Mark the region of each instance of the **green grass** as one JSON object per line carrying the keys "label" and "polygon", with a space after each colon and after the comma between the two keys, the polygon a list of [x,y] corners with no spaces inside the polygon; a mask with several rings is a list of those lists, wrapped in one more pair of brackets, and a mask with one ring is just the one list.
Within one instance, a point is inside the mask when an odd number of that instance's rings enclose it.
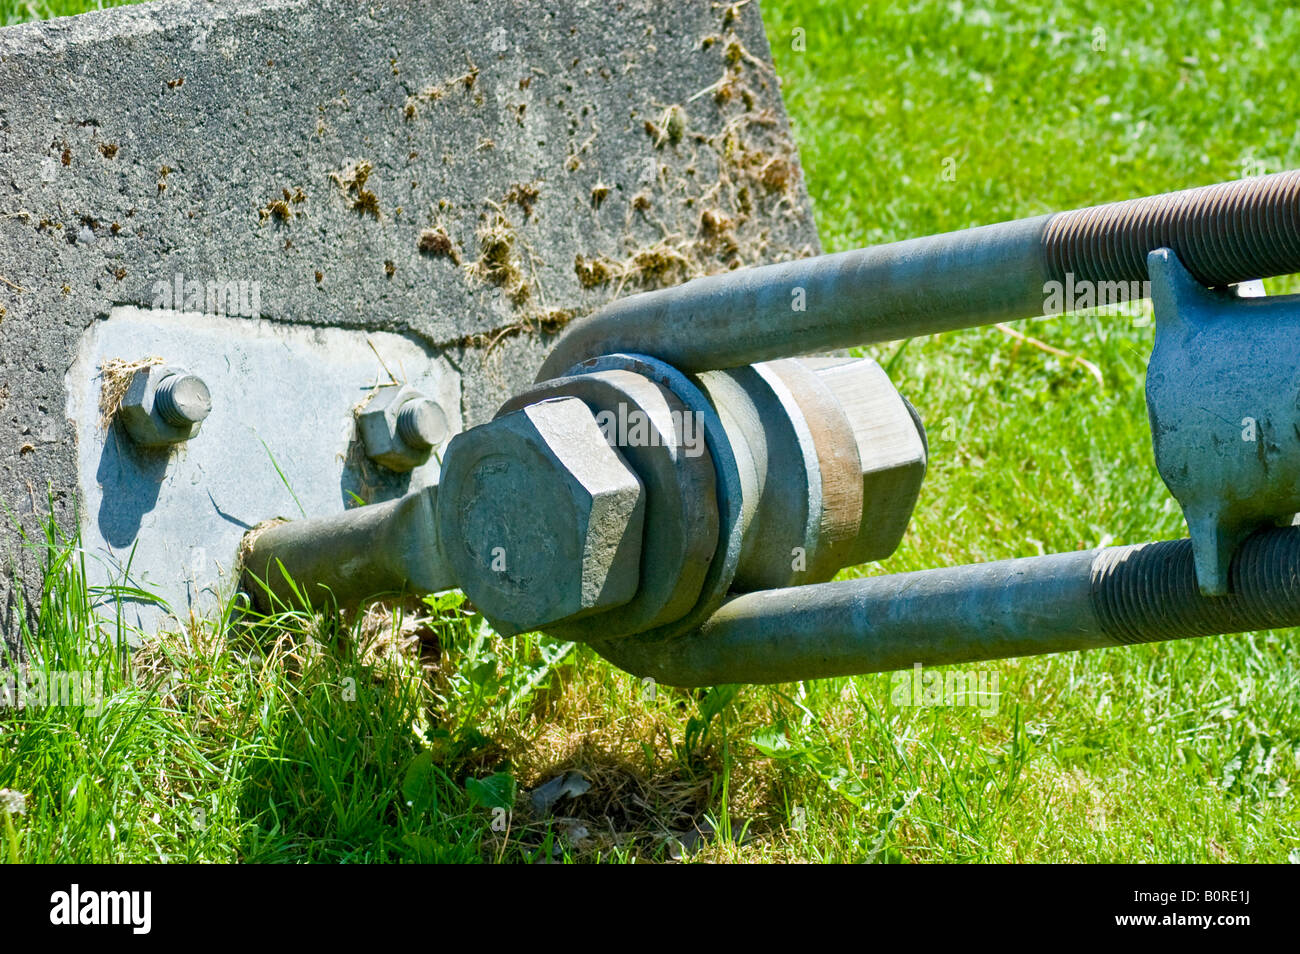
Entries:
{"label": "green grass", "polygon": [[92,10],[102,9],[136,2],[136,0],[0,0],[0,27],[25,22],[79,14]]}
{"label": "green grass", "polygon": [[[87,617],[84,579],[68,540],[48,545],[47,595],[29,642],[43,667],[106,667],[111,699],[98,716],[67,707],[0,716],[0,786],[27,795],[27,815],[6,817],[2,855],[17,860],[532,860],[542,855],[620,861],[668,858],[670,834],[700,824],[717,832],[695,857],[726,860],[923,861],[1284,861],[1300,858],[1300,718],[1295,632],[1264,633],[982,664],[1000,675],[1001,704],[990,718],[964,707],[905,708],[891,704],[889,675],[691,693],[647,688],[590,654],[534,637],[505,642],[449,598],[349,625],[298,615],[235,630],[204,621],[130,659]],[[1127,2],[877,4],[768,0],[763,10],[827,251],[1234,178],[1253,160],[1271,171],[1300,165],[1294,84],[1300,48],[1300,11],[1271,2],[1174,6]],[[1017,330],[1094,364],[1102,375],[989,328],[874,349],[930,425],[932,466],[908,540],[888,563],[845,573],[878,573],[1184,535],[1184,527],[1153,466],[1142,389],[1153,334],[1149,318],[1082,316],[1018,323]],[[570,767],[585,771],[593,787],[561,809],[589,832],[576,846],[528,813],[526,790]],[[509,832],[493,831],[494,805],[512,805]]]}

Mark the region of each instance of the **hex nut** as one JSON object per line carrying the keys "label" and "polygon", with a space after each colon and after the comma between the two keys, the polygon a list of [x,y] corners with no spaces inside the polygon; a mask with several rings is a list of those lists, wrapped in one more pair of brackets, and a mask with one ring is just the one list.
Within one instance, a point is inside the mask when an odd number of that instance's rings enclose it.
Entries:
{"label": "hex nut", "polygon": [[846,566],[887,558],[897,548],[910,521],[927,468],[928,450],[924,429],[919,416],[893,385],[884,371],[873,359],[807,360],[835,397],[850,424],[856,442],[862,479],[862,518],[856,541],[848,553]]}
{"label": "hex nut", "polygon": [[369,399],[356,413],[357,427],[368,457],[395,472],[407,472],[427,462],[433,451],[445,441],[449,429],[445,412],[438,404],[413,387],[403,384],[391,384],[377,388]]}
{"label": "hex nut", "polygon": [[133,441],[143,447],[159,447],[183,443],[197,435],[201,425],[211,411],[211,397],[206,385],[201,379],[179,367],[154,365],[135,372],[119,407],[118,416]]}
{"label": "hex nut", "polygon": [[543,628],[627,603],[635,594],[639,585],[645,493],[641,479],[606,441],[590,409],[578,398],[564,397],[540,401],[457,435],[448,446],[441,478],[438,513],[441,543],[463,590],[499,631],[507,635]]}
{"label": "hex nut", "polygon": [[539,383],[508,400],[498,412],[499,416],[552,397],[576,397],[591,409],[604,434],[643,482],[647,511],[642,540],[642,569],[635,597],[619,607],[616,621],[607,616],[594,616],[551,628],[551,635],[567,640],[588,641],[636,634],[678,620],[696,605],[717,547],[719,524],[715,466],[704,442],[703,416],[690,411],[670,389],[639,372],[612,368]]}

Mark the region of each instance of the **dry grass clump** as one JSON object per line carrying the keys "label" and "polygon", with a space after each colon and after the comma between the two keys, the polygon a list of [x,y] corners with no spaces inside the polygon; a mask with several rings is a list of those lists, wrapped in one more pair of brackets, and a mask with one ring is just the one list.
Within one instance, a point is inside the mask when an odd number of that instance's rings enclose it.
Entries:
{"label": "dry grass clump", "polygon": [[241,539],[237,553],[236,564],[236,575],[241,576],[248,559],[251,555],[256,542],[264,533],[273,528],[288,522],[287,518],[275,517],[258,523],[245,533]]}
{"label": "dry grass clump", "polygon": [[533,209],[540,195],[540,191],[535,184],[528,183],[513,185],[505,195],[505,202],[517,205],[524,214],[525,219],[530,219],[533,213]]}
{"label": "dry grass clump", "polygon": [[431,104],[440,101],[449,93],[459,87],[468,92],[474,88],[479,72],[478,67],[467,57],[468,69],[464,73],[447,79],[439,83],[427,85],[414,95],[408,96],[404,105],[403,114],[406,120],[413,120],[417,117],[419,103]]}
{"label": "dry grass clump", "polygon": [[662,240],[651,245],[638,250],[632,254],[628,271],[631,277],[641,285],[648,287],[661,287],[678,284],[698,274],[696,267],[688,257],[666,240]]}
{"label": "dry grass clump", "polygon": [[339,188],[351,208],[364,214],[369,214],[377,219],[381,216],[377,195],[365,186],[373,170],[373,164],[366,160],[355,160],[348,163],[339,172],[331,172],[329,176]]}
{"label": "dry grass clump", "polygon": [[106,359],[100,366],[100,375],[102,382],[98,406],[100,428],[106,430],[110,426],[119,409],[136,372],[148,367],[162,364],[164,359],[156,355],[132,360],[117,358]]}
{"label": "dry grass clump", "polygon": [[306,194],[302,189],[297,187],[291,192],[287,188],[282,190],[282,197],[270,201],[258,210],[260,221],[264,223],[270,219],[286,222],[290,221],[294,214],[291,206],[303,203],[306,199]]}
{"label": "dry grass clump", "polygon": [[[579,861],[610,857],[613,851],[642,860],[752,860],[778,853],[791,856],[795,849],[780,837],[785,809],[780,778],[772,763],[739,741],[762,726],[770,711],[740,698],[725,705],[725,715],[703,720],[708,692],[657,687],[651,690],[629,674],[614,672],[600,679],[589,679],[590,667],[604,664],[579,656],[553,673],[548,691],[536,694],[531,707],[503,725],[495,735],[500,748],[492,753],[498,765],[508,765],[519,787],[510,834],[501,834],[513,846],[542,847],[548,834],[554,839],[553,851]],[[540,815],[529,794],[565,774],[583,779],[579,793],[558,800]],[[725,808],[718,784],[726,776]],[[726,737],[736,749],[728,756]]]}
{"label": "dry grass clump", "polygon": [[674,104],[665,108],[658,121],[647,120],[644,125],[646,133],[652,137],[656,150],[668,144],[676,146],[682,142],[687,132],[688,120],[685,109],[680,104]]}
{"label": "dry grass clump", "polygon": [[616,262],[603,255],[589,258],[580,254],[575,256],[574,269],[580,284],[585,288],[592,288],[608,284],[611,280],[621,273],[621,266]]}
{"label": "dry grass clump", "polygon": [[529,299],[531,290],[521,268],[516,250],[517,236],[513,226],[499,211],[487,218],[477,232],[480,254],[477,260],[468,266],[470,273],[480,279],[501,288],[515,305],[521,305]]}

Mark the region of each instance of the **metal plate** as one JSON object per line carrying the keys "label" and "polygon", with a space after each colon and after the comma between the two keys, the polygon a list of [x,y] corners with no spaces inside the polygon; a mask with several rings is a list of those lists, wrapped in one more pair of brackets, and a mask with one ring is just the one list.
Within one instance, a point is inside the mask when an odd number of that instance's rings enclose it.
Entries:
{"label": "metal plate", "polygon": [[[67,376],[68,416],[76,428],[82,538],[91,585],[133,585],[157,595],[179,619],[211,609],[234,589],[233,567],[245,531],[266,519],[329,515],[356,504],[391,499],[437,480],[439,447],[428,463],[406,474],[392,473],[368,460],[355,435],[353,409],[392,374],[440,403],[450,424],[448,438],[462,429],[460,377],[447,360],[402,334],[308,327],[194,313],[121,307],[86,331]],[[101,426],[102,363],[114,358],[136,360],[154,356],[201,376],[212,393],[213,410],[194,439],[176,447],[148,451],[135,446],[120,425]],[[137,600],[125,601],[127,623],[146,630],[154,629],[168,610]]]}

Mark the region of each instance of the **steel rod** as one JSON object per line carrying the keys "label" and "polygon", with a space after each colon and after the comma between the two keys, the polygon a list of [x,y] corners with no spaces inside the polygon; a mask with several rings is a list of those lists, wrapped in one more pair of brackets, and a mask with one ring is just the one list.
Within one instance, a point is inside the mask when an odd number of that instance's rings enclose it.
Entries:
{"label": "steel rod", "polygon": [[1108,548],[765,591],[736,597],[722,606],[696,633],[672,641],[603,643],[595,647],[618,666],[669,685],[704,686],[725,683],[771,683],[957,663],[1300,625],[1300,527],[1266,530],[1248,539],[1233,558],[1229,596],[1204,598],[1197,587],[1189,539]]}
{"label": "steel rod", "polygon": [[1156,248],[1171,247],[1198,281],[1211,287],[1300,271],[1300,170],[1282,173],[806,259],[735,271],[617,300],[567,328],[543,366],[538,380],[558,377],[583,359],[618,352],[650,355],[690,373],[1042,315],[1048,306],[1050,281],[1076,288],[1087,282],[1125,283],[1124,289],[1105,289],[1125,300],[1146,296],[1146,254]]}
{"label": "steel rod", "polygon": [[406,591],[425,593],[454,588],[457,584],[439,544],[435,515],[438,486],[434,485],[390,501],[355,508],[334,516],[287,522],[251,532],[246,538],[243,562],[244,587],[260,610],[268,612],[280,608],[318,608],[332,604],[348,607],[382,594]]}

